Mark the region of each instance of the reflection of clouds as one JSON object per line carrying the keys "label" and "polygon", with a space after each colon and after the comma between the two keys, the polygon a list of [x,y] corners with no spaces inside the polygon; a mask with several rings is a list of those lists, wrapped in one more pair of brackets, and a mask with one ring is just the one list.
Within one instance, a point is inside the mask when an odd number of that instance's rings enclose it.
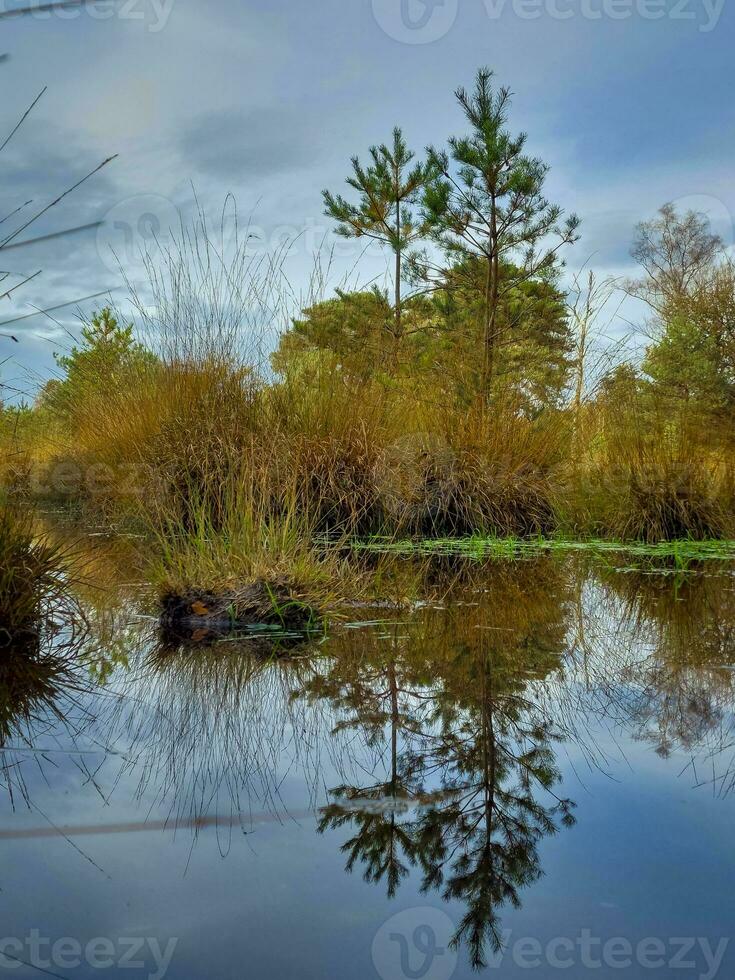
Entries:
{"label": "reflection of clouds", "polygon": [[134,681],[125,693],[126,699],[146,686],[147,717],[140,727],[131,728],[129,756],[135,758],[141,793],[150,789],[152,802],[171,813],[173,826],[179,818],[196,819],[212,812],[242,814],[264,807],[273,813],[284,812],[279,792],[286,773],[293,771],[303,777],[309,795],[316,793],[320,756],[330,726],[319,711],[305,711],[291,701],[302,672],[298,665],[263,662],[250,654],[246,640],[241,649],[227,656],[218,650],[209,655],[201,650],[174,652],[158,662],[154,672],[146,670],[139,687]]}
{"label": "reflection of clouds", "polygon": [[677,576],[613,571],[605,574],[603,584],[588,584],[580,603],[574,640],[574,676],[581,692],[575,702],[589,719],[602,719],[622,736],[648,744],[663,758],[673,756],[684,763],[684,772],[691,768],[693,785],[698,784],[697,769],[708,759],[709,777],[723,796],[735,785],[735,772],[729,748],[735,728],[735,603],[729,574],[692,573],[680,581]]}

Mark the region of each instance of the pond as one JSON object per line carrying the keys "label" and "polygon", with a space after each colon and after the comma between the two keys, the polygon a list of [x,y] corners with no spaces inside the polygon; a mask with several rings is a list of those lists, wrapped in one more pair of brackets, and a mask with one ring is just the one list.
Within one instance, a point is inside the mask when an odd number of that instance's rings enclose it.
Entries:
{"label": "pond", "polygon": [[102,543],[76,596],[88,624],[72,644],[63,628],[23,668],[4,664],[0,684],[0,966],[16,977],[125,975],[155,977],[396,978],[600,976],[732,976],[735,743],[735,565],[713,560],[686,571],[632,567],[610,555],[544,554],[519,560],[443,561],[423,568],[423,598],[352,608],[322,634],[304,637],[263,631],[215,637],[161,638],[155,622],[140,612],[137,583],[125,582],[124,559],[111,574]]}

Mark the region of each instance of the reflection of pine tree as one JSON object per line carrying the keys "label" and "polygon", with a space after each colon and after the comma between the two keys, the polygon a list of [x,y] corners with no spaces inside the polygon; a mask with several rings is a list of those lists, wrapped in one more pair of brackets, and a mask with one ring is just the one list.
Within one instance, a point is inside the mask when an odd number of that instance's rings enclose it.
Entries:
{"label": "reflection of pine tree", "polygon": [[[349,855],[345,868],[351,872],[359,861],[366,866],[363,875],[365,882],[377,884],[385,879],[388,897],[394,896],[400,883],[416,863],[415,825],[413,819],[403,820],[395,808],[383,806],[385,786],[377,786],[370,789],[342,788],[335,792],[336,801],[323,809],[319,827],[320,832],[330,829],[339,829],[354,823],[358,830],[342,847],[342,851]],[[375,810],[369,807],[370,800],[375,800]]]}
{"label": "reflection of pine tree", "polygon": [[[552,747],[554,729],[534,700],[529,682],[558,665],[565,638],[563,598],[541,579],[540,589],[524,593],[524,604],[513,602],[502,578],[496,579],[482,604],[425,613],[423,623],[390,648],[337,658],[328,677],[319,678],[317,696],[326,696],[348,713],[340,726],[366,727],[373,741],[391,745],[389,778],[368,786],[342,786],[333,792],[333,802],[322,811],[320,830],[354,828],[355,832],[343,845],[349,871],[362,863],[366,882],[385,882],[391,898],[413,865],[421,869],[423,891],[438,890],[444,899],[461,901],[466,909],[453,942],[467,943],[474,966],[483,966],[488,946],[497,951],[500,944],[499,910],[506,905],[519,906],[521,889],[541,877],[538,842],[556,830],[557,818],[570,825],[572,804],[553,793],[559,776]],[[540,792],[549,795],[551,803],[536,799]]]}
{"label": "reflection of pine tree", "polygon": [[[500,948],[498,910],[507,904],[519,907],[519,890],[541,877],[537,846],[540,840],[556,831],[555,817],[559,815],[566,825],[573,823],[570,801],[557,798],[552,789],[560,777],[550,743],[553,738],[552,726],[521,693],[507,688],[508,675],[497,668],[492,652],[473,659],[472,684],[473,702],[466,706],[453,705],[444,715],[440,737],[433,753],[434,763],[440,765],[444,802],[423,812],[418,831],[418,850],[424,874],[424,890],[439,889],[446,900],[461,900],[467,908],[454,937],[455,945],[466,940],[474,966],[484,966],[487,943],[496,951]],[[533,794],[541,788],[554,798],[551,806],[542,805]]]}
{"label": "reflection of pine tree", "polygon": [[388,732],[389,756],[385,778],[365,787],[341,786],[332,791],[334,802],[322,810],[319,831],[356,824],[357,832],[341,848],[348,855],[347,868],[351,872],[359,860],[365,865],[364,877],[367,882],[377,883],[385,879],[390,898],[417,859],[410,805],[423,792],[421,759],[399,749],[399,741],[419,732],[432,707],[434,694],[418,664],[402,654],[400,636],[403,626],[395,624],[390,628],[390,642],[383,641],[371,658],[345,656],[337,659],[328,675],[315,678],[308,690],[309,697],[327,698],[345,714],[335,730],[362,729],[371,748],[383,748]]}

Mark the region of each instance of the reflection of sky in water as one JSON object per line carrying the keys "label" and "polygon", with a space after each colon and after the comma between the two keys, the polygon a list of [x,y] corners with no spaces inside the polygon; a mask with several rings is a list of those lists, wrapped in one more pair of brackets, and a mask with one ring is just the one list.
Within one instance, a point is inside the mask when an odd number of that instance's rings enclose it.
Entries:
{"label": "reflection of sky in water", "polygon": [[[391,914],[420,905],[443,909],[457,927],[468,906],[462,899],[443,902],[438,889],[421,892],[422,868],[411,864],[389,900],[385,881],[366,883],[363,858],[346,874],[344,843],[358,832],[352,819],[317,833],[318,809],[341,798],[328,790],[346,786],[344,814],[369,814],[404,827],[429,812],[447,812],[451,781],[480,778],[459,769],[478,765],[474,751],[489,719],[498,760],[506,759],[509,785],[517,782],[516,762],[533,743],[548,748],[563,779],[550,781],[553,794],[574,799],[577,824],[538,839],[538,879],[518,886],[519,909],[506,904],[495,911],[505,940],[575,938],[585,929],[602,938],[705,936],[715,941],[731,931],[731,799],[726,776],[731,761],[733,577],[705,576],[690,582],[605,572],[572,574],[570,564],[545,560],[488,572],[488,580],[468,582],[461,605],[421,609],[401,625],[338,631],[312,656],[303,650],[283,659],[253,658],[235,644],[159,655],[140,639],[130,643],[128,670],[115,670],[107,688],[81,696],[73,713],[78,732],[58,720],[33,747],[51,749],[44,758],[26,752],[22,770],[31,810],[17,798],[14,813],[3,796],[0,833],[2,936],[24,936],[34,927],[50,937],[180,936],[168,977],[373,977],[372,939]],[[9,839],[7,835],[52,825],[59,827],[109,826],[115,833]],[[391,727],[396,728],[396,781],[419,799],[380,807],[391,792]],[[548,809],[556,800],[532,779],[532,798]],[[465,942],[454,976],[472,976]],[[505,957],[502,976],[530,975]],[[547,741],[538,726],[548,721],[560,741]],[[621,975],[649,976],[652,972],[635,965]],[[587,975],[578,961],[566,976]],[[439,706],[445,711],[445,726],[432,712]],[[39,975],[22,967],[15,976]],[[194,831],[190,820],[208,818]]]}

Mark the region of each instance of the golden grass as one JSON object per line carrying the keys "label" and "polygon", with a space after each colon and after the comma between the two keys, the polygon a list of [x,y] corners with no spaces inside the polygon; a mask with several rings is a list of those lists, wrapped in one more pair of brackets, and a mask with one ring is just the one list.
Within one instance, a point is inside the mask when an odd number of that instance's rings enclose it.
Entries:
{"label": "golden grass", "polygon": [[707,425],[707,421],[684,409],[677,415],[662,412],[658,405],[634,403],[599,409],[592,415],[583,452],[568,465],[564,520],[577,530],[628,540],[639,540],[647,543],[688,538],[702,539],[731,537],[735,530],[735,469],[731,434]]}

